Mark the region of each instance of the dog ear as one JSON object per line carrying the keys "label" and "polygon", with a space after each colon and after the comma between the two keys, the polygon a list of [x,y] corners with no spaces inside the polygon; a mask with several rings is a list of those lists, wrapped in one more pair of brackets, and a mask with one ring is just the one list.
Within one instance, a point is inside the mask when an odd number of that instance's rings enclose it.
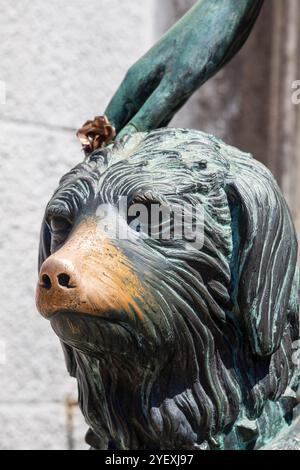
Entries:
{"label": "dog ear", "polygon": [[[40,235],[38,265],[40,271],[41,266],[46,259],[50,256],[51,236],[50,230],[44,218],[42,224]],[[71,347],[67,345],[60,341],[63,351],[65,359],[67,369],[69,373],[72,377],[75,377],[76,369],[76,363],[73,351]]]}
{"label": "dog ear", "polygon": [[291,293],[295,274],[297,259],[297,241],[294,227],[288,207],[275,180],[271,174],[264,166],[252,159],[248,159],[242,162],[238,176],[233,184],[235,194],[240,205],[238,220],[238,224],[241,229],[239,236],[238,276],[239,280],[237,298],[241,314],[244,319],[246,327],[250,340],[253,353],[261,356],[270,355],[279,347],[286,324]]}

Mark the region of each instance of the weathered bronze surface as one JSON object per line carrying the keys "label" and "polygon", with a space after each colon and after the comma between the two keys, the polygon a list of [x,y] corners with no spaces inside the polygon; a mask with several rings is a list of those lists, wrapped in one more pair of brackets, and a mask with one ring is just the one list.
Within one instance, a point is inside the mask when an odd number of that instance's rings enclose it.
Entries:
{"label": "weathered bronze surface", "polygon": [[[37,292],[37,305],[42,315],[49,319],[62,344],[69,372],[78,379],[80,407],[90,427],[87,440],[94,449],[249,449],[263,445],[291,422],[293,409],[297,405],[296,391],[299,384],[299,369],[293,361],[293,344],[299,337],[298,307],[299,273],[296,266],[297,244],[290,213],[275,180],[267,169],[251,157],[213,137],[197,131],[165,128],[147,133],[139,133],[120,143],[92,153],[62,179],[47,207],[41,233],[40,254],[40,276]],[[161,204],[165,207],[200,204],[204,214],[204,245],[196,249],[189,240],[144,238],[139,226],[118,212],[118,201],[126,195],[129,208],[136,203],[146,205]],[[121,224],[130,225],[127,239],[113,238],[108,228],[114,217]],[[98,210],[104,203],[108,209],[106,218]]]}

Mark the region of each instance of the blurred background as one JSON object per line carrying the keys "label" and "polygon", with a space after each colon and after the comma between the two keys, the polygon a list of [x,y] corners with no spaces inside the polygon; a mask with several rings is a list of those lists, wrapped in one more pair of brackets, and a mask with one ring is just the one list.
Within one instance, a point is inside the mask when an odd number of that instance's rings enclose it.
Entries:
{"label": "blurred background", "polygon": [[[39,230],[45,206],[62,175],[82,159],[80,146],[75,137],[75,132],[86,120],[102,113],[127,70],[195,1],[185,0],[110,0],[69,1],[16,0],[12,2],[0,0],[0,290],[0,449],[85,449],[84,436],[87,429],[76,404],[76,381],[68,377],[59,343],[48,322],[36,313],[34,295],[37,278],[37,258]],[[292,103],[293,83],[300,78],[300,0],[265,0],[265,6],[247,44],[234,60],[196,94],[174,119],[175,126],[196,128],[216,134],[227,142],[252,153],[272,170],[283,190],[300,234],[299,178],[300,174],[300,104]]]}

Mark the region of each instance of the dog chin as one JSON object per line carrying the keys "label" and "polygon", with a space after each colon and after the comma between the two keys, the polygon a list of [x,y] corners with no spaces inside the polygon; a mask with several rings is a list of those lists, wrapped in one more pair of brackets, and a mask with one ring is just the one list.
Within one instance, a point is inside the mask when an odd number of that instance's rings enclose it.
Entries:
{"label": "dog chin", "polygon": [[105,317],[93,316],[85,313],[61,310],[52,315],[50,319],[51,325],[54,331],[63,342],[83,353],[88,353],[102,356],[108,353],[125,356],[130,355],[136,355],[138,350],[138,336],[136,331],[128,325],[128,322],[122,322],[123,315],[113,312]]}

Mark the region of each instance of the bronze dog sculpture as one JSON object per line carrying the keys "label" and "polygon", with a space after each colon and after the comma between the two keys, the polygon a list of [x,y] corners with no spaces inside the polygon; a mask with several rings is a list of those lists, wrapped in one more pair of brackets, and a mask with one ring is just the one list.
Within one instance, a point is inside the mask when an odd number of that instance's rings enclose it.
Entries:
{"label": "bronze dog sculpture", "polygon": [[[248,449],[260,446],[291,421],[299,380],[299,371],[292,360],[293,343],[299,339],[298,306],[299,279],[297,266],[297,242],[289,211],[275,180],[267,169],[251,157],[213,137],[197,131],[166,128],[134,135],[123,143],[95,151],[63,178],[47,207],[41,233],[37,303],[40,313],[51,321],[52,327],[61,340],[69,373],[78,380],[80,407],[91,429],[88,441],[97,449]],[[105,204],[122,224],[130,223],[116,211],[118,200],[125,195],[130,204],[153,205],[200,204],[204,214],[204,234],[202,247],[196,249],[187,239],[170,240],[147,238],[131,223],[128,239],[114,239],[107,235],[107,222],[97,212],[99,205]]]}

